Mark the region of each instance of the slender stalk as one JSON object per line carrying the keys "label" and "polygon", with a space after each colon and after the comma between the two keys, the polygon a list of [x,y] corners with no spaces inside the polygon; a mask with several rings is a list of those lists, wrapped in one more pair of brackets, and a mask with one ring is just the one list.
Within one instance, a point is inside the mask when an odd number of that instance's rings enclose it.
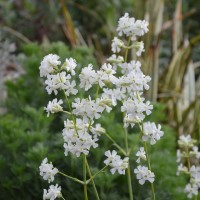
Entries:
{"label": "slender stalk", "polygon": [[60,197],[64,200],[66,199],[62,196]]}
{"label": "slender stalk", "polygon": [[[133,200],[133,194],[132,187],[131,176],[131,172],[130,161],[128,166],[127,173],[127,179],[128,183],[129,195],[130,200]],[[126,155],[129,156],[128,140],[128,132],[126,127],[125,130],[125,141]],[[129,47],[128,49],[127,47],[125,51],[124,62],[127,62],[128,56]],[[128,38],[127,46],[129,46],[131,41],[131,37]]]}
{"label": "slender stalk", "polygon": [[[129,48],[126,48],[125,52],[124,61],[127,62],[128,54],[128,52]],[[129,37],[127,44],[127,46],[129,46],[131,39],[131,37]]]}
{"label": "slender stalk", "polygon": [[59,171],[58,173],[72,180],[81,184],[84,184],[84,182],[78,179],[65,174]]}
{"label": "slender stalk", "polygon": [[99,90],[99,86],[98,84],[95,96],[95,100],[96,99],[98,98]]}
{"label": "slender stalk", "polygon": [[91,177],[89,178],[91,179],[87,180],[87,184],[93,179],[100,173],[108,167],[107,165],[105,166],[101,169],[101,170],[96,173]]}
{"label": "slender stalk", "polygon": [[[92,182],[93,187],[96,197],[97,200],[100,200],[97,189],[96,190],[96,186],[94,180],[93,180],[91,171],[87,160],[86,158],[86,165],[90,178]],[[88,184],[88,180],[86,183]]]}
{"label": "slender stalk", "polygon": [[108,133],[104,133],[107,138],[111,140],[116,147],[121,151],[122,154],[123,152],[123,155],[127,156],[126,152],[119,146],[116,142]]}
{"label": "slender stalk", "polygon": [[[127,172],[127,179],[128,183],[129,195],[130,200],[133,200],[133,193],[132,188],[131,173],[130,163],[129,161]],[[125,130],[125,142],[126,154],[129,155],[128,140],[128,133],[126,127]]]}
{"label": "slender stalk", "polygon": [[84,199],[87,200],[88,200],[87,190],[87,186],[86,177],[87,179],[86,174],[86,156],[87,155],[83,154],[83,172],[84,186]]}
{"label": "slender stalk", "polygon": [[[150,159],[148,155],[148,152],[146,142],[144,142],[144,147],[147,159],[148,167],[148,168],[151,172],[151,168]],[[152,192],[153,200],[156,200],[155,193],[154,185],[155,184],[151,183],[151,188]]]}
{"label": "slender stalk", "polygon": [[133,193],[132,188],[131,175],[130,164],[128,165],[127,174],[128,184],[129,192],[130,200],[133,200]]}
{"label": "slender stalk", "polygon": [[190,162],[189,151],[188,146],[186,150],[187,155],[187,159],[188,169],[189,171],[191,166]]}
{"label": "slender stalk", "polygon": [[61,111],[71,116],[71,113],[67,111],[63,111],[65,110]]}

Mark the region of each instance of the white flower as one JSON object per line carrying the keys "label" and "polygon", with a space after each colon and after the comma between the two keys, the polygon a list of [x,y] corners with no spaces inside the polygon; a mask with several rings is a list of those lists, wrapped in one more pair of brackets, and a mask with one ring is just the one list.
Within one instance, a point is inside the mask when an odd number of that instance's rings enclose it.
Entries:
{"label": "white flower", "polygon": [[190,182],[191,182],[196,185],[200,188],[200,166],[194,166],[194,165],[190,168],[191,178]]}
{"label": "white flower", "polygon": [[198,195],[198,189],[197,185],[193,184],[194,185],[191,184],[187,184],[184,190],[186,194],[187,192],[188,196],[187,194],[188,198],[191,198],[189,199],[194,198],[192,197]]}
{"label": "white flower", "polygon": [[46,157],[42,162],[39,168],[40,170],[40,174],[43,178],[44,180],[48,180],[49,183],[54,181],[54,176],[58,173],[58,169],[53,167],[52,163],[48,163],[47,164],[48,160]]}
{"label": "white flower", "polygon": [[89,90],[93,85],[97,83],[98,79],[98,75],[97,74],[93,68],[92,64],[89,64],[88,67],[83,68],[79,76],[80,80],[80,87],[85,89],[85,91]]}
{"label": "white flower", "polygon": [[103,64],[101,68],[103,70],[97,71],[98,77],[98,82],[100,87],[103,88],[101,87],[105,86],[105,84],[111,83],[115,84],[115,83],[117,79],[114,75],[116,72],[113,68],[112,65],[108,64],[104,63],[106,64]]}
{"label": "white flower", "polygon": [[108,158],[104,161],[105,164],[110,166],[111,168],[111,170],[110,170],[113,175],[116,171],[120,174],[125,174],[125,171],[128,167],[128,163],[129,159],[130,158],[126,157],[123,159],[118,155],[117,154],[117,153],[114,149],[112,152],[109,150],[105,152],[105,156]]}
{"label": "white flower", "polygon": [[136,97],[140,95],[138,94],[137,96],[136,93],[134,98],[129,98],[123,102],[123,104],[121,108],[121,111],[126,113],[124,120],[124,127],[128,127],[129,123],[132,127],[136,124],[134,123],[138,123],[144,120],[145,117],[144,112],[149,115],[154,106],[148,104],[151,102],[148,102],[144,103],[144,98],[138,97],[140,98]]}
{"label": "white flower", "polygon": [[105,129],[101,127],[101,124],[96,124],[96,125],[95,129],[94,127],[91,127],[91,132],[95,135],[99,136],[105,133]]}
{"label": "white flower", "polygon": [[135,161],[138,163],[140,163],[140,159],[146,160],[146,154],[143,147],[140,147],[140,149],[136,154],[136,156],[139,158]]}
{"label": "white flower", "polygon": [[76,82],[73,80],[70,84],[70,81],[67,81],[65,85],[64,89],[66,96],[69,96],[71,94],[76,95],[78,92],[78,90],[74,88],[76,86]]}
{"label": "white flower", "polygon": [[129,159],[130,158],[126,157],[123,159],[122,160],[120,156],[118,157],[112,161],[113,162],[109,165],[112,167],[110,171],[111,171],[112,175],[113,174],[117,171],[120,175],[121,174],[125,175],[125,171],[128,167],[129,162],[128,164]]}
{"label": "white flower", "polygon": [[129,63],[123,63],[119,65],[121,69],[121,72],[126,75],[127,75],[133,71],[136,71],[133,73],[137,72],[141,72],[141,63],[139,61],[135,61],[133,60]]}
{"label": "white flower", "polygon": [[117,157],[117,153],[114,149],[112,152],[109,150],[105,152],[105,156],[108,158],[103,162],[107,165],[110,165],[108,164],[112,163],[112,161]]}
{"label": "white flower", "polygon": [[112,107],[112,99],[111,99],[107,96],[102,96],[99,100],[99,98],[96,99],[96,103],[100,104],[98,105],[101,106],[104,110],[105,108],[108,113],[112,110],[112,109],[111,105]]}
{"label": "white flower", "polygon": [[188,169],[189,168],[185,167],[182,163],[178,165],[178,167],[176,175],[179,176],[180,174],[180,172],[188,173]]}
{"label": "white flower", "polygon": [[40,77],[45,77],[51,73],[54,72],[55,68],[56,70],[59,64],[60,66],[61,62],[59,61],[60,57],[58,55],[52,54],[48,54],[50,55],[45,56],[42,61],[39,68],[40,70]]}
{"label": "white flower", "polygon": [[159,123],[157,128],[155,123],[147,122],[145,122],[143,126],[143,134],[142,139],[143,141],[147,141],[149,140],[151,145],[155,144],[156,142],[156,141],[160,140],[160,139],[164,134],[164,132],[159,129],[161,129],[161,125]]}
{"label": "white flower", "polygon": [[111,63],[113,63],[113,64],[115,68],[116,71],[116,65],[120,63],[124,62],[124,58],[121,56],[116,56],[116,54],[114,54],[108,58],[107,61]]}
{"label": "white flower", "polygon": [[46,199],[52,200],[56,199],[58,196],[58,198],[62,196],[61,192],[61,188],[59,185],[59,188],[57,183],[54,187],[54,185],[50,185],[49,190],[48,188],[48,192],[45,188],[44,191],[43,196],[43,200],[48,200]]}
{"label": "white flower", "polygon": [[189,152],[191,156],[194,156],[198,159],[200,159],[200,152],[198,151],[198,147],[197,146],[193,146],[192,149],[193,150]]}
{"label": "white flower", "polygon": [[67,70],[67,71],[71,73],[71,75],[75,75],[75,73],[74,69],[76,68],[77,64],[76,60],[72,58],[67,59],[65,60],[66,64],[66,66],[65,64],[63,68]]}
{"label": "white flower", "polygon": [[180,149],[178,149],[176,154],[177,156],[177,160],[175,161],[179,163],[181,161],[182,155]]}
{"label": "white flower", "polygon": [[144,48],[144,43],[142,40],[141,43],[140,41],[138,45],[137,43],[136,50],[137,50],[136,53],[137,56],[141,56],[141,53],[145,51]]}
{"label": "white flower", "polygon": [[72,103],[73,113],[77,116],[82,116],[85,121],[88,121],[88,119],[94,120],[92,119],[96,118],[94,119],[99,119],[101,116],[102,111],[103,113],[104,108],[101,106],[100,106],[98,102],[96,102],[89,97],[88,99],[83,99],[77,98],[76,97],[75,102]]}
{"label": "white flower", "polygon": [[180,147],[193,147],[195,142],[196,142],[196,141],[192,139],[190,135],[186,135],[185,137],[185,135],[181,135],[179,138],[178,143]]}
{"label": "white flower", "polygon": [[104,88],[103,91],[105,93],[102,93],[102,98],[105,99],[111,99],[111,102],[113,106],[116,106],[117,104],[117,100],[121,101],[122,100],[126,97],[125,92],[119,88],[113,89]]}
{"label": "white flower", "polygon": [[58,90],[64,90],[66,87],[68,83],[69,85],[69,79],[71,79],[71,77],[68,73],[68,75],[66,75],[66,72],[62,72],[60,73],[59,73],[55,75],[47,75],[47,81],[46,79],[45,83],[47,86],[46,85],[46,89],[49,95],[50,94],[52,93],[53,91],[56,96],[58,93],[57,89]]}
{"label": "white flower", "polygon": [[[117,87],[123,89],[121,90],[126,90],[129,95],[130,93],[130,96],[134,96],[135,91],[136,92],[143,91],[144,89],[148,90],[149,89],[148,82],[152,79],[148,76],[145,76],[138,65],[137,67],[134,62],[132,62],[126,66],[126,64],[121,65],[122,68],[123,66],[123,73],[125,73],[126,74],[118,78],[118,80],[116,84]],[[132,70],[130,69],[133,68]]]}
{"label": "white flower", "polygon": [[48,103],[47,107],[44,107],[44,111],[45,109],[48,114],[47,115],[48,117],[50,113],[54,113],[59,112],[63,110],[63,107],[60,105],[63,104],[63,101],[61,100],[58,101],[56,97],[55,99],[54,99]]}
{"label": "white flower", "polygon": [[112,46],[112,50],[115,54],[117,51],[117,53],[121,51],[121,47],[125,46],[124,45],[123,41],[116,37],[114,37],[114,39],[112,41],[111,48]]}
{"label": "white flower", "polygon": [[148,169],[147,167],[143,166],[138,165],[140,166],[136,167],[138,168],[134,170],[135,175],[136,173],[136,178],[138,179],[140,184],[142,185],[146,182],[144,181],[148,181],[152,183],[153,183],[155,179],[155,177],[154,173],[149,170]]}
{"label": "white flower", "polygon": [[137,36],[141,36],[148,32],[148,22],[147,22],[144,20],[136,20],[135,22],[135,18],[130,18],[128,13],[124,13],[126,14],[120,18],[118,22],[118,24],[117,31],[119,36],[120,36],[124,35],[128,37],[130,36],[132,40],[136,40]]}
{"label": "white flower", "polygon": [[[99,134],[90,134],[88,128],[89,128],[89,124],[84,122],[82,119],[78,119],[78,117],[75,122],[77,123],[75,125],[73,121],[68,120],[65,122],[64,123],[65,127],[62,134],[64,139],[65,156],[67,156],[69,152],[77,156],[78,158],[83,152],[83,154],[88,155],[89,151],[91,147],[95,148],[99,145],[97,143]],[[96,128],[90,127],[90,128],[94,130]]]}

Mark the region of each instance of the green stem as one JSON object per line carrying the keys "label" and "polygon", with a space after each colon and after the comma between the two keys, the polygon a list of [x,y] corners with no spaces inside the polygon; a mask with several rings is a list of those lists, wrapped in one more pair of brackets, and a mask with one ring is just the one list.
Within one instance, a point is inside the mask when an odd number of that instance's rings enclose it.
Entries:
{"label": "green stem", "polygon": [[[93,180],[91,171],[87,160],[86,158],[86,165],[90,178],[92,182],[93,187],[96,197],[97,200],[100,200],[97,189],[96,190],[96,186],[94,180]],[[88,180],[87,183],[88,185]]]}
{"label": "green stem", "polygon": [[104,166],[101,170],[96,173],[91,177],[89,178],[91,179],[87,180],[87,184],[93,179],[100,173],[105,170],[108,166],[106,166],[108,165]]}
{"label": "green stem", "polygon": [[65,110],[61,111],[71,116],[71,113],[67,111],[63,111]]}
{"label": "green stem", "polygon": [[[128,49],[127,47],[125,51],[124,62],[127,62],[128,54],[129,47]],[[129,46],[131,39],[131,37],[129,37],[128,41],[127,46]]]}
{"label": "green stem", "polygon": [[104,133],[108,139],[110,139],[113,143],[121,152],[122,154],[123,152],[123,155],[127,156],[126,152],[119,146],[116,142],[108,133]]}
{"label": "green stem", "polygon": [[87,179],[86,174],[86,156],[87,155],[83,154],[83,171],[84,185],[84,199],[87,200],[88,200],[87,190],[87,186],[86,177]]}
{"label": "green stem", "polygon": [[98,97],[99,90],[99,86],[98,84],[97,89],[95,96],[95,99],[99,98]]}
{"label": "green stem", "polygon": [[188,169],[189,172],[191,166],[190,162],[190,158],[188,146],[186,150],[187,155],[187,159]]}
{"label": "green stem", "polygon": [[[148,152],[146,142],[144,142],[144,147],[146,155],[148,166],[148,168],[151,172],[151,168],[150,159],[148,155]],[[151,183],[151,188],[152,192],[153,200],[156,200],[155,193],[154,185],[155,184]]]}
{"label": "green stem", "polygon": [[60,197],[64,200],[66,199],[62,196]]}
{"label": "green stem", "polygon": [[[130,200],[133,200],[133,194],[132,187],[131,174],[130,161],[128,166],[127,173],[127,178],[128,184],[129,194]],[[128,133],[126,127],[125,130],[125,142],[126,154],[129,155],[128,140]]]}
{"label": "green stem", "polygon": [[127,174],[128,184],[129,192],[130,200],[133,200],[133,193],[132,188],[131,175],[130,164],[128,165]]}
{"label": "green stem", "polygon": [[65,174],[59,171],[58,173],[72,180],[81,184],[84,184],[84,182],[78,179]]}
{"label": "green stem", "polygon": [[129,154],[128,141],[128,135],[127,128],[125,128],[125,142],[126,154],[128,155]]}
{"label": "green stem", "polygon": [[[129,195],[130,200],[133,200],[133,194],[132,187],[131,176],[131,172],[130,161],[128,166],[127,173],[127,179],[128,183]],[[125,130],[125,141],[126,155],[129,155],[128,142],[128,133],[126,127]],[[125,51],[124,62],[127,62],[129,48],[128,47]],[[127,46],[129,46],[131,39],[131,37],[128,38]]]}

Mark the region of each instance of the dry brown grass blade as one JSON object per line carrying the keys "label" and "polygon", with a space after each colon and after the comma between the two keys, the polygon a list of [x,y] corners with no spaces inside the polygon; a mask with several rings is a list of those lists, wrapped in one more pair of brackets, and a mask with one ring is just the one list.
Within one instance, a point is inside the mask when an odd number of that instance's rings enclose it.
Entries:
{"label": "dry brown grass blade", "polygon": [[146,39],[147,43],[148,44],[149,44],[148,50],[146,51],[145,60],[146,60],[145,65],[144,63],[145,68],[144,70],[146,74],[149,74],[152,78],[151,86],[152,90],[150,92],[149,97],[152,101],[156,101],[157,99],[158,90],[158,86],[159,60],[159,54],[160,48],[159,50],[160,33],[162,29],[163,20],[164,6],[164,0],[151,0],[147,2],[147,6],[146,7],[148,8],[145,15],[150,17],[149,22],[149,33]]}
{"label": "dry brown grass blade", "polygon": [[165,93],[166,92],[173,92],[177,93],[181,92],[181,91],[184,75],[188,65],[191,53],[191,49],[190,46],[188,46],[181,49],[177,50],[173,57],[171,62],[166,73],[165,73],[161,79],[162,80],[164,80],[161,83],[161,91]]}
{"label": "dry brown grass blade", "polygon": [[183,36],[182,29],[182,0],[178,0],[177,2],[176,9],[174,15],[173,25],[172,38],[172,52],[175,53],[180,46],[180,45],[182,41]]}
{"label": "dry brown grass blade", "polygon": [[70,42],[72,46],[74,46],[78,43],[75,29],[72,21],[71,16],[67,7],[64,0],[60,0],[62,12],[65,20],[65,26],[63,26],[63,30],[66,36]]}

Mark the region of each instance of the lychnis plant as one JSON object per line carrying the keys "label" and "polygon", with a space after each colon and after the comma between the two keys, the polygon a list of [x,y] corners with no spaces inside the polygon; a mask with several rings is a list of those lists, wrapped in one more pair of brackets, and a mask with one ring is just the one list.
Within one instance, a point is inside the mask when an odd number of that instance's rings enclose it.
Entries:
{"label": "lychnis plant", "polygon": [[[143,96],[144,90],[149,90],[149,85],[150,77],[144,75],[141,69],[141,62],[133,60],[128,62],[128,54],[129,50],[134,49],[138,58],[144,50],[144,43],[137,38],[148,32],[148,22],[139,20],[131,19],[127,13],[119,19],[118,24],[117,31],[120,38],[114,37],[112,44],[112,52],[120,55],[113,54],[110,58],[107,59],[108,63],[103,64],[99,70],[95,71],[91,64],[83,68],[77,78],[77,61],[73,58],[66,58],[65,62],[61,63],[59,56],[54,54],[50,54],[44,57],[39,68],[41,77],[45,77],[46,89],[49,95],[53,93],[56,95],[60,92],[64,94],[67,106],[63,106],[64,100],[56,98],[49,102],[45,109],[49,115],[58,112],[62,112],[67,115],[67,119],[64,123],[64,128],[62,132],[64,143],[64,153],[66,157],[70,153],[78,157],[83,156],[83,181],[61,172],[50,163],[46,157],[40,167],[40,174],[44,180],[48,180],[49,183],[54,181],[54,175],[60,174],[69,179],[83,185],[84,191],[84,199],[88,200],[87,186],[91,181],[97,199],[100,199],[94,180],[96,176],[109,167],[112,174],[119,173],[117,174],[127,175],[129,195],[131,200],[133,199],[133,192],[130,163],[131,150],[133,147],[128,142],[128,130],[136,126],[140,127],[141,146],[136,154],[138,166],[135,168],[134,173],[142,186],[148,180],[151,184],[152,194],[152,198],[156,199],[153,183],[155,179],[155,175],[152,171],[146,143],[153,145],[163,136],[163,131],[161,131],[161,126],[151,122],[144,122],[145,116],[151,114],[153,107]],[[96,121],[102,116],[104,112],[112,112],[114,107],[120,106],[123,117],[122,125],[124,128],[124,138],[125,142],[124,147],[119,145],[101,125]],[[105,166],[95,174],[91,172],[87,157],[91,148],[98,148],[98,138],[104,135],[115,144],[116,149],[108,150],[105,153],[106,158],[104,162]],[[43,199],[55,199],[59,197],[64,199],[61,192],[61,187],[57,185],[51,185],[48,190],[44,189]],[[77,95],[80,90],[84,90],[85,98],[75,98],[71,104],[69,98],[70,97]],[[97,92],[92,92],[95,88]]]}
{"label": "lychnis plant", "polygon": [[196,140],[192,139],[190,135],[181,135],[179,138],[178,142],[179,148],[177,151],[177,163],[179,163],[177,173],[178,177],[180,174],[180,173],[184,173],[188,175],[189,177],[189,182],[185,187],[184,192],[188,195],[186,196],[190,199],[194,198],[196,200],[198,199],[198,191],[200,188],[200,162],[199,164],[200,158],[200,153],[198,148],[199,147],[194,144],[198,142]]}

